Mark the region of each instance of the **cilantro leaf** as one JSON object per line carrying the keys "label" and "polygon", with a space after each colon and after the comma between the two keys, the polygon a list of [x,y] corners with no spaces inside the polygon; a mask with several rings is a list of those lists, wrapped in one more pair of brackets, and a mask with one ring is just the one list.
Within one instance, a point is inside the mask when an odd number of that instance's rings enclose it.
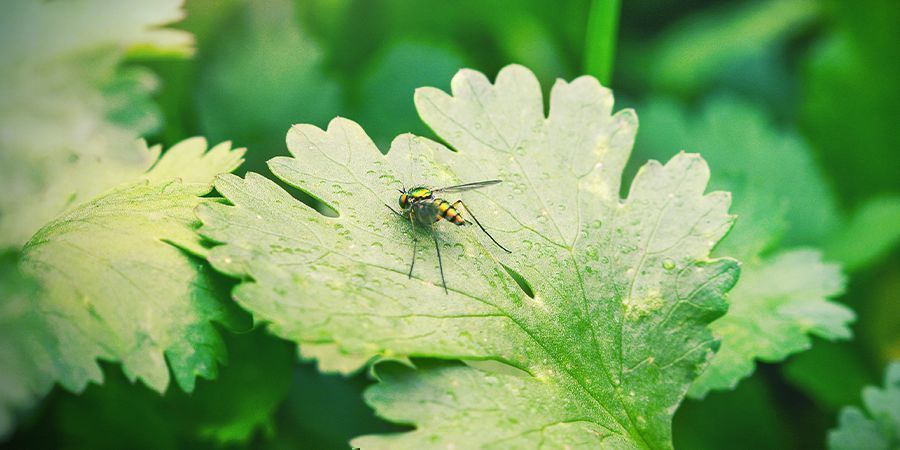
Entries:
{"label": "cilantro leaf", "polygon": [[840,223],[835,202],[809,150],[796,135],[772,133],[762,114],[750,105],[727,97],[720,97],[707,102],[699,114],[691,115],[674,102],[657,100],[646,105],[642,119],[644,133],[639,136],[636,150],[644,157],[663,158],[672,153],[672,147],[700,151],[714,169],[711,187],[733,192],[736,198],[733,211],[739,216],[733,230],[714,253],[734,256],[744,262],[741,279],[729,294],[729,312],[711,325],[713,333],[722,339],[722,345],[709,367],[696,381],[690,393],[695,397],[703,397],[711,389],[733,389],[739,381],[753,372],[755,359],[776,362],[811,346],[810,334],[832,340],[850,338],[849,324],[855,317],[851,310],[827,299],[842,294],[844,281],[839,265],[823,262],[820,251],[808,248],[789,248],[784,242],[807,245],[822,242]]}
{"label": "cilantro leaf", "polygon": [[[245,334],[224,333],[230,361],[222,367],[216,381],[200,380],[194,392],[188,394],[176,389],[170,389],[162,396],[141,386],[129,383],[114,365],[104,365],[107,379],[102,386],[90,386],[81,395],[63,394],[54,409],[58,411],[53,417],[61,447],[94,449],[119,448],[208,448],[210,443],[220,447],[248,444],[256,435],[271,437],[275,426],[273,419],[277,409],[287,396],[293,373],[292,366],[296,359],[291,345],[273,337],[261,329]],[[122,404],[130,405],[129,414],[122,414]]]}
{"label": "cilantro leaf", "polygon": [[20,265],[23,272],[41,284],[41,293],[30,300],[30,305],[45,323],[45,328],[20,332],[20,339],[46,342],[51,359],[50,376],[69,390],[81,391],[89,381],[101,382],[102,374],[96,360],[120,361],[129,380],[139,379],[158,391],[165,391],[169,381],[169,366],[182,389],[193,390],[195,376],[214,377],[217,363],[225,359],[223,344],[211,321],[238,327],[241,314],[235,307],[221,301],[226,294],[214,283],[214,272],[184,251],[200,255],[206,252],[195,233],[196,220],[192,212],[196,206],[213,200],[200,197],[210,191],[214,174],[234,170],[240,163],[243,150],[232,150],[227,142],[206,152],[206,141],[195,137],[172,147],[140,181],[124,184],[68,211],[38,231],[23,249]]}
{"label": "cilantro leaf", "polygon": [[88,1],[68,2],[37,2],[26,0],[13,0],[5,4],[0,23],[0,97],[0,214],[0,247],[20,247],[38,229],[62,212],[146,171],[157,157],[157,151],[149,151],[136,135],[158,126],[159,120],[147,99],[157,80],[149,72],[133,69],[119,72],[117,65],[128,50],[137,47],[184,54],[189,51],[192,39],[189,34],[160,26],[181,18],[180,0],[133,2]]}
{"label": "cilantro leaf", "polygon": [[36,282],[19,271],[17,265],[17,256],[13,253],[0,254],[0,369],[0,441],[13,427],[15,415],[26,410],[47,392],[52,384],[47,368],[53,366],[54,341],[45,338],[49,333],[47,325],[30,306],[32,299],[39,295],[40,287]]}
{"label": "cilantro leaf", "polygon": [[733,389],[739,381],[753,373],[756,359],[768,362],[780,362],[790,355],[812,347],[812,334],[827,339],[850,339],[852,335],[849,324],[855,317],[852,311],[840,304],[828,301],[828,297],[843,292],[843,279],[838,265],[823,263],[819,252],[807,249],[789,251],[771,256],[762,262],[748,263],[742,269],[741,279],[728,296],[730,307],[726,315],[712,324],[713,333],[722,339],[722,345],[707,370],[697,379],[690,393],[695,397],[702,397],[711,389]]}
{"label": "cilantro leaf", "polygon": [[[301,344],[333,344],[346,355],[482,360],[523,372],[521,382],[549,404],[520,425],[507,423],[492,436],[465,435],[457,446],[477,446],[494,437],[512,438],[538,423],[550,427],[578,411],[580,436],[635,446],[671,447],[671,415],[717,345],[705,326],[727,309],[722,297],[738,276],[737,262],[729,259],[708,259],[709,251],[731,226],[728,193],[704,193],[709,174],[705,162],[696,155],[680,154],[664,165],[653,161],[641,168],[625,201],[619,200],[620,179],[636,130],[636,117],[630,109],[612,115],[612,94],[591,77],[556,83],[551,92],[549,117],[544,114],[540,86],[532,73],[519,65],[502,70],[493,85],[479,72],[463,70],[452,81],[453,96],[426,87],[416,92],[416,107],[427,124],[458,151],[454,152],[435,142],[410,135],[399,136],[384,156],[356,123],[336,118],[325,131],[309,125],[295,125],[286,138],[293,157],[276,157],[268,164],[277,177],[334,207],[339,217],[324,217],[260,175],[221,176],[215,186],[231,205],[208,203],[198,208],[203,235],[224,245],[212,248],[208,258],[219,270],[246,280],[235,289],[234,298],[279,335]],[[421,245],[413,281],[406,278],[413,246],[410,225],[383,206],[396,201],[399,187],[423,183],[438,186],[496,178],[505,183],[461,195],[497,240],[509,244],[514,253],[502,253],[474,227],[451,230],[446,222],[437,225],[449,293],[444,293],[428,231],[420,230]],[[477,429],[482,418],[463,414],[469,382],[488,375],[476,368],[418,372],[425,397],[440,386],[446,407],[457,412],[456,430]],[[505,374],[494,388],[483,392],[502,405],[515,405]],[[402,441],[426,446],[419,438],[399,436],[385,445],[394,448]],[[512,271],[531,286],[532,298],[513,280]],[[381,389],[407,390],[406,384],[387,383]],[[444,438],[445,429],[425,432]],[[418,418],[428,411],[414,410]]]}
{"label": "cilantro leaf", "polygon": [[865,449],[874,450],[884,450],[895,449],[900,443],[900,361],[891,363],[887,368],[885,374],[884,388],[880,389],[870,386],[863,389],[863,401],[868,414],[856,407],[845,407],[840,414],[838,427],[829,432],[828,439],[829,448],[836,450]]}

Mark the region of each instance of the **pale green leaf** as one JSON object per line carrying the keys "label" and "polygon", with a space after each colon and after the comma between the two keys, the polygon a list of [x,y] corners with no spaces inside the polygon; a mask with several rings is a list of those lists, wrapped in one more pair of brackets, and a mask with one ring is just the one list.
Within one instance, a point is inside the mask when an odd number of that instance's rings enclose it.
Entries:
{"label": "pale green leaf", "polygon": [[845,407],[840,414],[838,427],[830,431],[828,437],[828,445],[831,450],[889,450],[898,448],[900,444],[900,362],[895,362],[887,366],[883,389],[870,386],[864,389],[862,397],[867,413],[855,407]]}
{"label": "pale green leaf", "polygon": [[[47,351],[52,355],[51,377],[70,390],[81,391],[89,381],[103,381],[97,359],[122,362],[124,372],[131,381],[137,378],[158,391],[165,391],[169,381],[169,367],[181,387],[188,391],[193,389],[195,376],[210,378],[216,374],[216,364],[226,357],[220,337],[211,322],[216,321],[235,327],[241,317],[234,306],[221,302],[226,293],[216,286],[210,269],[182,249],[201,254],[205,251],[195,233],[196,221],[193,212],[195,206],[215,200],[200,198],[210,191],[214,174],[231,170],[240,162],[244,150],[231,150],[226,143],[205,154],[206,142],[201,139],[191,139],[173,147],[141,181],[124,184],[70,210],[39,230],[24,248],[20,265],[23,271],[40,283],[43,292],[31,300],[31,306],[46,323],[46,330],[23,334],[22,339],[39,339],[53,344]],[[173,161],[183,164],[179,169],[172,167]]]}
{"label": "pale green leaf", "polygon": [[829,339],[848,339],[851,335],[849,324],[855,318],[851,310],[828,299],[842,293],[844,281],[839,265],[823,262],[819,250],[782,248],[782,242],[809,244],[819,243],[836,228],[840,218],[833,198],[807,147],[797,136],[789,133],[774,133],[762,114],[750,105],[724,96],[709,101],[695,117],[673,102],[659,101],[645,105],[637,151],[644,157],[664,158],[673,153],[673,147],[702,153],[713,168],[711,187],[733,192],[736,198],[733,209],[738,218],[733,230],[716,250],[717,254],[735,256],[744,262],[741,279],[728,296],[730,307],[726,315],[712,324],[713,333],[722,339],[721,348],[707,370],[695,383],[690,394],[702,398],[711,389],[733,389],[740,380],[753,372],[756,359],[775,363],[811,345],[810,334]]}
{"label": "pale green leaf", "polygon": [[299,349],[301,358],[305,360],[316,360],[319,371],[326,373],[338,373],[349,374],[354,372],[367,364],[372,358],[368,355],[356,355],[346,354],[342,352],[339,346],[334,343],[306,343]]}
{"label": "pale green leaf", "polygon": [[[199,208],[203,235],[223,244],[210,250],[209,259],[218,269],[246,280],[234,290],[235,299],[278,335],[305,345],[333,344],[351,356],[414,357],[498,361],[524,372],[520,382],[548,403],[522,423],[506,423],[489,435],[455,434],[478,428],[486,418],[462,414],[469,407],[462,399],[479,377],[496,376],[502,381],[483,395],[512,409],[517,401],[505,385],[508,374],[488,375],[477,368],[421,369],[420,396],[432,396],[438,386],[454,421],[430,431],[431,421],[423,422],[416,433],[378,441],[388,448],[435,446],[452,439],[460,447],[475,447],[526,433],[535,426],[553,428],[559,421],[579,420],[563,429],[579,429],[580,445],[592,447],[602,440],[635,447],[671,447],[671,416],[717,345],[705,326],[725,311],[722,294],[732,286],[739,270],[733,259],[708,260],[709,251],[731,226],[728,193],[704,193],[709,175],[705,162],[696,155],[680,154],[664,165],[653,161],[641,169],[626,200],[619,199],[620,179],[636,132],[636,118],[630,109],[612,115],[612,94],[590,77],[554,84],[548,117],[544,113],[540,87],[532,73],[519,65],[503,69],[493,85],[483,74],[465,69],[452,79],[453,97],[435,89],[420,89],[416,95],[417,110],[431,128],[458,151],[454,152],[435,142],[410,135],[399,136],[384,156],[355,122],[336,118],[325,131],[309,125],[295,125],[286,137],[292,157],[275,157],[269,165],[278,178],[323,200],[339,213],[339,217],[324,217],[260,175],[221,176],[215,186],[232,204],[206,204]],[[476,227],[454,228],[445,222],[437,224],[449,294],[444,293],[429,232],[419,229],[419,257],[411,280],[406,278],[413,246],[409,223],[383,206],[396,203],[399,188],[425,182],[436,186],[496,178],[505,183],[462,195],[470,209],[512,253],[508,255],[496,248]],[[516,271],[530,286],[535,297],[527,296],[505,268]],[[379,390],[408,389],[408,385],[388,382]],[[483,413],[500,423],[503,408]],[[425,420],[427,409],[405,411]],[[422,435],[442,438],[422,441]]]}
{"label": "pale green leaf", "polygon": [[129,46],[144,45],[189,48],[191,36],[183,32],[160,28],[164,24],[181,18],[181,0],[147,1],[88,0],[56,2],[14,0],[5,2],[0,20],[0,133],[0,247],[20,247],[39,228],[67,209],[119,184],[142,174],[156,158],[156,150],[150,151],[136,139],[139,133],[159,126],[159,120],[146,98],[158,83],[150,73],[131,69],[117,74],[117,66]]}
{"label": "pale green leaf", "polygon": [[26,411],[49,390],[52,384],[48,369],[54,365],[52,355],[58,352],[54,340],[45,338],[50,334],[46,324],[30,305],[33,300],[40,292],[40,286],[18,270],[16,254],[5,253],[0,256],[0,369],[0,432],[0,441],[12,430],[17,414]]}
{"label": "pale green leaf", "polygon": [[5,6],[4,14],[0,20],[0,51],[12,59],[4,61],[12,65],[27,64],[38,65],[69,58],[74,55],[105,48],[126,49],[132,46],[140,46],[189,50],[193,43],[193,38],[189,33],[162,27],[165,25],[182,19],[184,15],[182,8],[183,0],[81,0],[65,2],[38,2],[26,0],[9,0]]}
{"label": "pale green leaf", "polygon": [[843,279],[838,265],[823,263],[819,252],[808,250],[794,250],[772,256],[764,261],[745,265],[740,280],[728,296],[730,307],[726,316],[712,323],[713,334],[722,338],[722,345],[708,368],[695,382],[690,394],[701,398],[711,389],[733,389],[739,381],[753,373],[756,359],[768,362],[779,362],[794,353],[808,349],[812,344],[811,334],[828,339],[848,339],[853,335],[848,325],[854,318],[853,312],[840,304],[827,301],[828,297],[843,292]]}

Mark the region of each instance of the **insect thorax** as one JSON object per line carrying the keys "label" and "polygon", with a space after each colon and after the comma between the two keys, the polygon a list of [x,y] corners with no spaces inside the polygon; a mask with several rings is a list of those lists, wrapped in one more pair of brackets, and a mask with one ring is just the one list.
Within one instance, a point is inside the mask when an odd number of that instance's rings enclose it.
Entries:
{"label": "insect thorax", "polygon": [[416,187],[409,190],[409,195],[414,201],[419,200],[431,198],[433,194],[430,188],[424,187]]}

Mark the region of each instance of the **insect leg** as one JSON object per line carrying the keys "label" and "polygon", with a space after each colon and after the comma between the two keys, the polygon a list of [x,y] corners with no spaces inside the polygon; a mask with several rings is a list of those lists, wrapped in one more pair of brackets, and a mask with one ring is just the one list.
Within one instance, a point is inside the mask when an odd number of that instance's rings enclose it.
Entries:
{"label": "insect leg", "polygon": [[490,233],[488,233],[469,208],[464,204],[462,200],[457,200],[452,204],[453,208],[457,208],[458,205],[462,205],[466,211],[472,218],[482,231],[500,248],[508,253],[513,253],[506,248],[493,238]]}
{"label": "insect leg", "polygon": [[437,256],[439,264],[439,269],[445,294],[449,295],[445,279],[442,265],[442,261],[437,234],[434,228],[434,224],[432,222],[431,228],[431,232],[434,242]]}
{"label": "insect leg", "polygon": [[412,229],[413,241],[413,248],[412,259],[408,274],[408,278],[412,279],[411,278],[416,258],[418,238],[415,228],[415,222],[412,211],[410,210],[408,218],[409,218]]}

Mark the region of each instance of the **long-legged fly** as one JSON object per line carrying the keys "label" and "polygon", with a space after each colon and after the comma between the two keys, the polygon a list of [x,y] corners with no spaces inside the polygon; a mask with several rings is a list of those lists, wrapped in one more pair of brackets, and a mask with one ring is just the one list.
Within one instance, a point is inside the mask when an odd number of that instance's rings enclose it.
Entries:
{"label": "long-legged fly", "polygon": [[459,192],[476,189],[498,184],[502,180],[488,180],[438,188],[431,188],[423,186],[400,190],[399,204],[401,211],[399,212],[389,207],[396,214],[408,220],[413,228],[413,253],[408,275],[411,278],[415,263],[418,239],[415,230],[416,224],[429,227],[435,244],[442,284],[446,294],[448,292],[444,276],[439,244],[437,235],[434,228],[435,223],[445,219],[454,225],[462,226],[471,224],[460,214],[459,207],[463,207],[481,230],[489,237],[492,242],[507,253],[512,253],[490,235],[462,200],[451,202],[437,196],[435,194]]}

